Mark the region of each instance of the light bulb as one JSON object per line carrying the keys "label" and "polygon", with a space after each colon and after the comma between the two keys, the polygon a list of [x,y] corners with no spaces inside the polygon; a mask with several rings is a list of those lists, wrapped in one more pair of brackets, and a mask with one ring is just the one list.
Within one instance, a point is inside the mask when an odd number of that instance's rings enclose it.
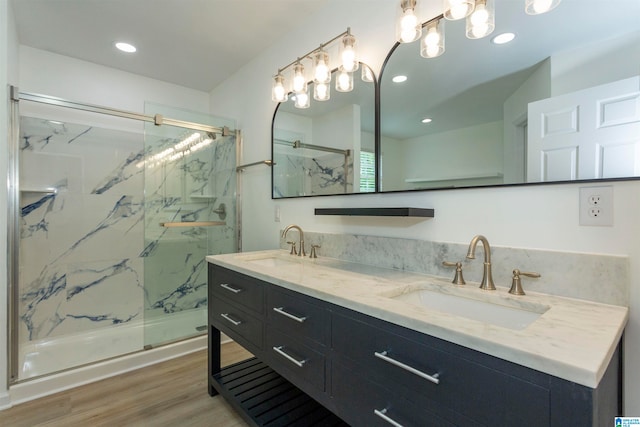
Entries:
{"label": "light bulb", "polygon": [[534,0],[532,5],[534,13],[539,14],[544,13],[550,10],[552,4],[552,0]]}
{"label": "light bulb", "polygon": [[487,26],[488,18],[489,20],[489,15],[484,4],[478,4],[476,7],[474,12],[470,15],[470,19],[471,23],[475,26]]}
{"label": "light bulb", "polygon": [[525,10],[527,14],[533,15],[545,13],[557,7],[561,0],[526,0]]}
{"label": "light bulb", "polygon": [[338,74],[336,81],[336,90],[340,92],[348,92],[353,90],[353,78],[352,74],[343,69],[341,69]]}
{"label": "light bulb", "polygon": [[489,26],[485,23],[481,23],[483,24],[474,25],[471,30],[472,34],[475,38],[481,38],[489,33],[488,32]]}
{"label": "light bulb", "polygon": [[298,93],[306,90],[306,79],[304,75],[304,66],[298,62],[294,67],[294,76],[292,82],[292,91]]}
{"label": "light bulb", "polygon": [[451,20],[457,20],[462,19],[466,17],[472,12],[473,8],[473,3],[468,0],[445,0],[445,9],[444,18]]}
{"label": "light bulb", "polygon": [[356,41],[355,37],[348,33],[348,34],[343,37],[340,47],[341,68],[348,72],[352,72],[357,70],[359,66],[356,53],[355,45]]}
{"label": "light bulb", "polygon": [[354,71],[356,67],[355,66],[355,52],[353,48],[354,47],[349,46],[347,47],[346,47],[342,54],[342,67],[346,70],[350,71]]}
{"label": "light bulb", "polygon": [[284,87],[284,78],[281,74],[277,74],[274,79],[274,84],[272,90],[272,100],[276,102],[282,102],[286,101],[288,97],[286,91]]}
{"label": "light bulb", "polygon": [[441,19],[427,24],[427,33],[422,40],[420,53],[422,57],[429,58],[434,58],[443,54],[445,49],[444,42],[444,27],[445,21]]}
{"label": "light bulb", "polygon": [[314,62],[315,67],[314,74],[314,81],[318,83],[329,83],[331,79],[331,72],[328,65],[329,61],[329,57],[327,53],[323,51],[321,51],[316,54]]}
{"label": "light bulb", "polygon": [[296,93],[296,97],[294,106],[297,108],[302,108],[300,109],[308,108],[310,105],[310,101],[308,93],[304,92]]}
{"label": "light bulb", "polygon": [[329,85],[324,83],[315,83],[314,86],[314,99],[320,101],[325,101],[330,99],[330,92]]}
{"label": "light bulb", "polygon": [[420,27],[418,27],[418,19],[414,13],[413,9],[407,8],[403,13],[400,23],[399,41],[402,43],[408,43],[414,41],[420,37]]}

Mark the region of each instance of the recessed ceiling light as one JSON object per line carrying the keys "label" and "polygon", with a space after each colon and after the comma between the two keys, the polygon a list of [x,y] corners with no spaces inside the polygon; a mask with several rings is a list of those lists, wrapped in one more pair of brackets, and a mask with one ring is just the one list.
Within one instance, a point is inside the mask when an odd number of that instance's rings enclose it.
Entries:
{"label": "recessed ceiling light", "polygon": [[115,47],[121,51],[128,53],[133,53],[137,51],[137,48],[131,44],[124,42],[115,42]]}
{"label": "recessed ceiling light", "polygon": [[392,79],[393,82],[398,83],[404,82],[407,80],[407,76],[403,75],[396,75],[398,76],[394,76]]}
{"label": "recessed ceiling light", "polygon": [[431,123],[433,119],[431,118],[423,118],[421,122],[426,124],[427,123]]}
{"label": "recessed ceiling light", "polygon": [[510,32],[506,32],[495,36],[491,41],[495,44],[503,44],[511,42],[515,37],[515,34]]}

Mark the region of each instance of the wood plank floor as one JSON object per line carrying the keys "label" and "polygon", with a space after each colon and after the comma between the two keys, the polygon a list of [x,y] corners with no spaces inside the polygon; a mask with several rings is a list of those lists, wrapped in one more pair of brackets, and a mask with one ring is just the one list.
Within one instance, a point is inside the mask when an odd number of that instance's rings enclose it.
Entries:
{"label": "wood plank floor", "polygon": [[[23,427],[45,426],[50,427],[88,426],[92,427],[111,426],[195,427],[204,426],[227,427],[243,427],[248,426],[234,411],[221,396],[209,397],[207,390],[207,352],[203,350],[189,355],[49,396],[21,404],[0,413],[0,426]],[[222,365],[228,365],[248,358],[252,355],[234,342],[222,344]]]}

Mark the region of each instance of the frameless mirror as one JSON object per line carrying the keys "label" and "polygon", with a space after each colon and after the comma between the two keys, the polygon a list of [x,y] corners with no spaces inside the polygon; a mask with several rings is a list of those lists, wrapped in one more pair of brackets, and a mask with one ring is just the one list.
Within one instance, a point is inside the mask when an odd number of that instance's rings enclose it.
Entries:
{"label": "frameless mirror", "polygon": [[[564,0],[551,12],[533,16],[525,14],[523,1],[495,0],[495,31],[486,38],[471,40],[465,37],[465,21],[445,21],[445,53],[431,60],[420,56],[420,42],[396,45],[387,58],[380,80],[381,135],[380,140],[380,191],[390,191],[582,180],[640,177],[640,0]],[[495,44],[491,38],[504,32],[513,32],[516,38],[508,44]],[[404,83],[393,83],[392,78],[399,75],[407,76]]]}
{"label": "frameless mirror", "polygon": [[313,99],[314,83],[308,83],[309,108],[298,108],[294,106],[296,102],[293,94],[276,108],[272,125],[272,198],[279,198],[375,192],[375,80],[370,68],[361,62],[360,69],[353,73],[353,90],[349,92],[338,92],[335,87],[338,71],[333,71],[329,100],[317,101]]}

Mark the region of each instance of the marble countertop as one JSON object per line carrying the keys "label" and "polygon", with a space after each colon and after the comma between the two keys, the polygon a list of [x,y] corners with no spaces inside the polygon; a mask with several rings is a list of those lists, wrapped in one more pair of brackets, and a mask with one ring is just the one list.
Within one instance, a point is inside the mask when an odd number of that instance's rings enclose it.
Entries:
{"label": "marble countertop", "polygon": [[[454,286],[449,278],[440,278],[417,273],[387,269],[324,257],[313,259],[292,256],[282,249],[234,254],[207,256],[208,262],[344,307],[518,364],[593,388],[597,386],[608,365],[628,319],[628,308],[532,292],[524,296],[509,295],[507,288],[500,287],[495,291],[480,291],[477,283],[469,282],[464,286]],[[534,321],[526,326],[511,325],[503,326],[436,309],[430,309],[394,298],[421,289],[541,314]]]}

